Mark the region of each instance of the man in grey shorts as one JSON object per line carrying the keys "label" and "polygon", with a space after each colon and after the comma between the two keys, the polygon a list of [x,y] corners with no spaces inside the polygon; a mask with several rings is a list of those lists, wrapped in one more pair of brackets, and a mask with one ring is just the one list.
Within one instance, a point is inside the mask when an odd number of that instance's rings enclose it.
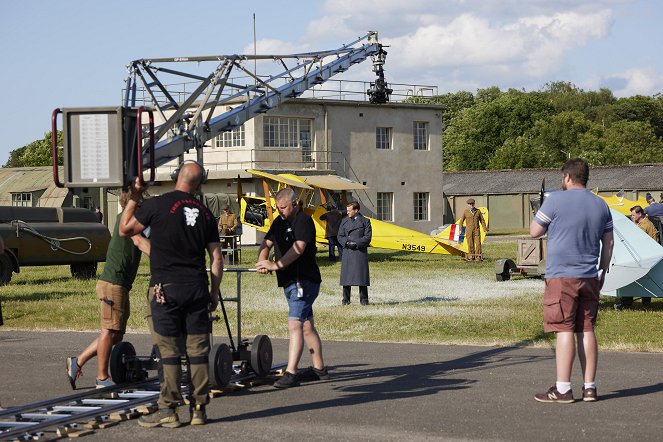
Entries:
{"label": "man in grey shorts", "polygon": [[545,280],[544,305],[544,332],[556,332],[556,368],[557,382],[547,392],[536,394],[535,399],[540,402],[572,403],[574,399],[571,387],[571,371],[576,352],[576,346],[584,380],[582,399],[587,402],[597,400],[595,377],[598,357],[598,346],[594,330],[598,309],[600,290],[610,263],[614,241],[612,217],[606,203],[585,188],[590,174],[587,162],[579,158],[567,160],[563,167],[562,192],[554,192],[546,198],[530,224],[530,235],[535,238],[548,233]]}

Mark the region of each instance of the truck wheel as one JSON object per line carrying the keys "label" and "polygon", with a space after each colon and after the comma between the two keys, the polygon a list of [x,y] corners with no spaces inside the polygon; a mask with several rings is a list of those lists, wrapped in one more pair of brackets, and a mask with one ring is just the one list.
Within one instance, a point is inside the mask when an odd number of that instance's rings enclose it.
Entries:
{"label": "truck wheel", "polygon": [[83,263],[71,264],[70,268],[71,270],[72,277],[76,279],[84,279],[86,280],[94,278],[96,276],[97,266],[97,262],[91,263]]}
{"label": "truck wheel", "polygon": [[510,274],[508,271],[504,271],[506,272],[496,274],[496,281],[501,282],[510,280]]}
{"label": "truck wheel", "polygon": [[0,254],[0,285],[4,285],[8,284],[11,280],[12,276],[13,268],[11,260],[7,254],[2,253],[4,254]]}

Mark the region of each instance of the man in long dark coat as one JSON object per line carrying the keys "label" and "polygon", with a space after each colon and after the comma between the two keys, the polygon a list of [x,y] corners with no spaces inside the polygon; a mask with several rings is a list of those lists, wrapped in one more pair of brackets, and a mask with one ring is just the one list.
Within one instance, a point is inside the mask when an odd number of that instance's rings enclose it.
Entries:
{"label": "man in long dark coat", "polygon": [[344,248],[341,261],[340,284],[343,288],[343,296],[342,305],[350,305],[351,286],[359,286],[360,301],[361,305],[368,305],[368,288],[370,281],[367,249],[372,237],[371,221],[359,213],[360,207],[357,202],[349,202],[346,208],[348,216],[342,220],[337,237],[339,242]]}

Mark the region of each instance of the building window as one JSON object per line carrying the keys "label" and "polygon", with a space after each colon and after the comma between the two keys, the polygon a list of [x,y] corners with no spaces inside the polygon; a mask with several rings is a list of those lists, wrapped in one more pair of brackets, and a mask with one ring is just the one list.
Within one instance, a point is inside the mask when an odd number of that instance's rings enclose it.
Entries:
{"label": "building window", "polygon": [[414,221],[429,221],[429,192],[414,192]]}
{"label": "building window", "polygon": [[391,149],[391,127],[376,127],[376,149]]}
{"label": "building window", "polygon": [[312,124],[310,119],[302,119],[278,117],[265,117],[263,125],[264,135],[264,147],[302,148],[310,153],[311,147],[311,128]]}
{"label": "building window", "polygon": [[12,206],[28,207],[32,207],[32,194],[24,192],[22,193],[11,193],[12,201]]}
{"label": "building window", "polygon": [[242,126],[231,131],[227,131],[214,138],[213,147],[216,148],[241,147],[245,147],[245,133],[244,124]]}
{"label": "building window", "polygon": [[378,220],[387,221],[393,221],[393,192],[378,192],[377,197],[376,214]]}
{"label": "building window", "polygon": [[428,122],[414,122],[413,127],[413,144],[414,150],[428,150]]}

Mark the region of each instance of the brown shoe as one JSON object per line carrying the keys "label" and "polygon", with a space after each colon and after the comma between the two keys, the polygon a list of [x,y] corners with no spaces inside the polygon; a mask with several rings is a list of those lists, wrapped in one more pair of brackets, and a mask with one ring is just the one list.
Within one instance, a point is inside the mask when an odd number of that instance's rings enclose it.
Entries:
{"label": "brown shoe", "polygon": [[572,390],[570,390],[566,393],[562,394],[557,390],[554,384],[547,392],[535,394],[534,398],[536,401],[548,403],[565,403],[563,404],[573,403],[574,401]]}
{"label": "brown shoe", "polygon": [[583,388],[583,401],[588,402],[598,401],[597,400],[597,393],[596,388]]}

